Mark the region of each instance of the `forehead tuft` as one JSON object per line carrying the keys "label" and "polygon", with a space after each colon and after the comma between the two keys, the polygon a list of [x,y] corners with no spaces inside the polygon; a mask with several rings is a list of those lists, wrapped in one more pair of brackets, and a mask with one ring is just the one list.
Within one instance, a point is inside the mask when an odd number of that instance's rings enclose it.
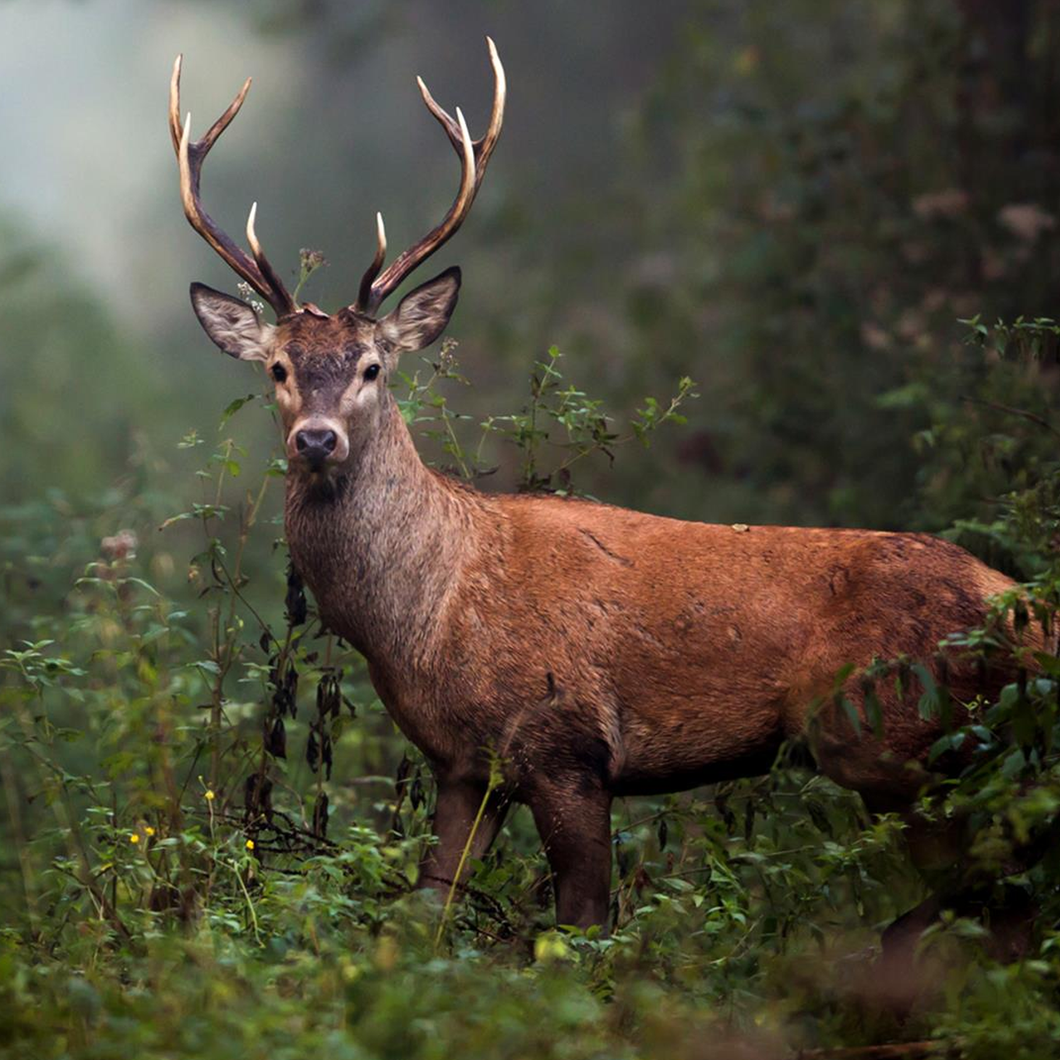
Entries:
{"label": "forehead tuft", "polygon": [[306,314],[285,321],[278,327],[277,346],[287,354],[293,363],[324,358],[346,361],[355,360],[371,347],[374,341],[374,323],[363,318],[348,317],[342,314],[331,317],[317,317]]}

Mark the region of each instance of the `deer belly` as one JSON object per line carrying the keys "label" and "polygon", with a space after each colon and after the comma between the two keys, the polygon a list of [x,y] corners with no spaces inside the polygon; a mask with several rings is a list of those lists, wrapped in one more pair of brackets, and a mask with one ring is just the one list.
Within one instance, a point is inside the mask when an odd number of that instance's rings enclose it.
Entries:
{"label": "deer belly", "polygon": [[647,644],[642,636],[626,638],[614,666],[615,688],[620,705],[622,764],[616,783],[624,790],[659,791],[678,790],[709,782],[768,771],[785,734],[784,717],[790,691],[777,671],[778,653],[752,652],[732,622],[733,636],[693,629],[683,636],[676,630],[658,643]]}
{"label": "deer belly", "polygon": [[618,793],[645,793],[675,791],[737,777],[755,775],[769,771],[784,738],[780,704],[751,700],[740,703],[692,696],[657,701],[654,705],[622,711],[622,767],[614,782]]}

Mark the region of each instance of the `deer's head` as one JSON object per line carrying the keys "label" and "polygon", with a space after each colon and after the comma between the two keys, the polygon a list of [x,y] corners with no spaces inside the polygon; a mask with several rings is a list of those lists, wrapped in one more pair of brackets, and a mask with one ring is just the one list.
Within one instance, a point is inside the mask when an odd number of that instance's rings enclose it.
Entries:
{"label": "deer's head", "polygon": [[452,267],[406,295],[392,312],[381,316],[379,307],[404,279],[453,235],[468,214],[501,130],[505,99],[504,72],[492,40],[486,38],[496,83],[489,127],[482,138],[472,140],[459,107],[454,119],[436,103],[421,80],[417,80],[426,106],[442,126],[461,160],[461,183],[455,200],[440,224],[383,269],[387,242],[381,215],[377,215],[377,250],[361,281],[356,301],[331,315],[311,303],[297,304],[267,259],[255,232],[256,202],[247,221],[248,256],[203,210],[199,192],[202,164],[208,152],[241,108],[251,82],[247,80],[229,107],[199,141],[190,141],[190,116],[180,125],[180,55],[174,65],[170,93],[169,126],[179,165],[181,194],[186,216],[193,227],[276,314],[275,325],[262,319],[248,303],[197,283],[191,286],[192,307],[213,343],[235,358],[262,362],[275,385],[290,466],[297,473],[317,475],[345,465],[377,428],[391,401],[387,384],[401,353],[423,349],[440,337],[456,305],[461,270]]}

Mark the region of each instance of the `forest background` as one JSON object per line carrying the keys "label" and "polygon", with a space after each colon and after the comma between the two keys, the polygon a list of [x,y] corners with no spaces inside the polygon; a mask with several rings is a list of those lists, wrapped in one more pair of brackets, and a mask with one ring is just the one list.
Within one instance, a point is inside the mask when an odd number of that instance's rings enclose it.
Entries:
{"label": "forest background", "polygon": [[[0,13],[0,513],[0,1046],[16,1056],[298,1056],[325,1046],[334,1056],[787,1056],[793,1049],[925,1040],[964,1056],[1052,1056],[1058,1033],[1057,867],[1048,860],[1013,881],[1041,910],[1033,948],[1013,963],[994,959],[981,921],[953,914],[929,939],[934,972],[909,1012],[848,971],[887,923],[925,893],[904,858],[898,821],[869,821],[855,798],[783,761],[767,778],[616,808],[615,932],[609,941],[553,931],[546,868],[524,814],[443,919],[410,893],[432,799],[429,773],[380,709],[357,657],[323,635],[288,579],[282,537],[282,464],[262,378],[209,346],[186,301],[192,279],[234,292],[234,279],[183,220],[165,114],[170,64],[184,52],[184,104],[201,132],[251,74],[249,101],[205,168],[204,199],[232,233],[253,200],[270,258],[296,283],[304,248],[324,254],[303,294],[329,310],[349,302],[373,247],[373,212],[383,211],[392,245],[408,245],[442,215],[456,184],[454,159],[415,92],[415,74],[480,130],[491,98],[483,33],[496,39],[510,84],[505,131],[470,221],[436,261],[465,269],[449,346],[409,365],[399,392],[425,458],[490,490],[570,490],[646,511],[713,522],[873,527],[942,533],[1024,582],[1044,609],[1055,601],[1058,516],[1056,298],[1060,283],[1060,4],[1052,0],[697,0],[599,4],[262,2],[5,1]],[[1060,802],[1054,747],[1057,667],[1052,656],[980,725],[988,769],[950,798],[977,801],[983,858],[1053,826]],[[267,763],[276,828],[254,818],[260,762]]]}

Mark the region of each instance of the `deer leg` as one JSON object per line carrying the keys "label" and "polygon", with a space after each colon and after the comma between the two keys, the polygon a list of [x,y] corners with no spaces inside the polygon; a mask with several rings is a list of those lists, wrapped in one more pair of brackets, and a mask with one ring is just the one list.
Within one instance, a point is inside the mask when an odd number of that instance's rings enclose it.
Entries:
{"label": "deer leg", "polygon": [[530,804],[554,878],[558,924],[585,929],[597,924],[607,933],[609,927],[611,864],[611,794],[597,787],[586,793],[583,778],[573,778],[570,783],[550,785],[547,793],[536,792]]}
{"label": "deer leg", "polygon": [[[495,839],[507,812],[507,802],[498,791],[492,794],[483,809],[487,791],[486,785],[464,780],[439,780],[432,827],[438,842],[429,849],[420,864],[419,886],[432,888],[445,895],[450,890],[459,870],[461,877],[465,876],[470,859],[483,857]],[[484,811],[472,836],[472,830],[480,809]],[[462,857],[465,865],[459,868]]]}
{"label": "deer leg", "polygon": [[884,953],[908,954],[910,959],[923,932],[935,922],[943,909],[950,909],[959,916],[982,920],[989,930],[986,950],[994,960],[1012,961],[1024,958],[1031,948],[1038,909],[1023,889],[1004,881],[1004,876],[1025,870],[1035,862],[1033,852],[1028,848],[1029,861],[1025,861],[1017,854],[995,878],[978,871],[967,860],[967,821],[961,817],[938,822],[926,821],[914,812],[903,813],[906,821],[906,835],[913,863],[934,886],[935,893],[886,929],[882,940]]}

